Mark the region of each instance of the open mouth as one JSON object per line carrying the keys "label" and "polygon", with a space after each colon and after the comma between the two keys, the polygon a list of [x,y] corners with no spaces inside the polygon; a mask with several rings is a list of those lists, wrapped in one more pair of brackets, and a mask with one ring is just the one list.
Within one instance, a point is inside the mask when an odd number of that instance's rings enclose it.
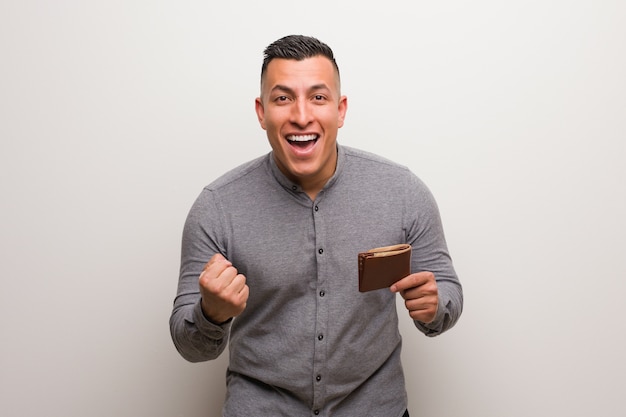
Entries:
{"label": "open mouth", "polygon": [[290,145],[299,148],[304,149],[308,148],[312,146],[316,143],[320,136],[316,134],[308,134],[306,135],[290,135],[286,137]]}

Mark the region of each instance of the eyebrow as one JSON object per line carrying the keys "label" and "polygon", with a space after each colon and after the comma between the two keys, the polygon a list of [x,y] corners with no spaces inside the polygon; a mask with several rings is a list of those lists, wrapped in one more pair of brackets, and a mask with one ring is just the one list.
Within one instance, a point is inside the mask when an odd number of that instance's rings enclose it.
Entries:
{"label": "eyebrow", "polygon": [[[294,90],[287,86],[279,84],[276,84],[270,91],[270,92],[281,91],[291,94],[295,94]],[[307,91],[309,92],[319,90],[325,90],[330,91],[329,87],[325,84],[323,83],[319,83],[321,84],[316,84],[309,87]]]}

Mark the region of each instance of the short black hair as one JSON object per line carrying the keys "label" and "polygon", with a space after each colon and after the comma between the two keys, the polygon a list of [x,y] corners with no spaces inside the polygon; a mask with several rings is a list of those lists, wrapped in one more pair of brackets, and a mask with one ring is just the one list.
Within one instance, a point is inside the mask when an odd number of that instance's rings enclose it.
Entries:
{"label": "short black hair", "polygon": [[339,77],[339,69],[334,56],[332,49],[326,44],[313,37],[300,35],[289,35],[272,42],[264,51],[264,57],[261,72],[261,78],[263,78],[269,64],[272,60],[277,58],[284,59],[291,59],[299,61],[317,56],[323,56],[329,59],[335,68]]}

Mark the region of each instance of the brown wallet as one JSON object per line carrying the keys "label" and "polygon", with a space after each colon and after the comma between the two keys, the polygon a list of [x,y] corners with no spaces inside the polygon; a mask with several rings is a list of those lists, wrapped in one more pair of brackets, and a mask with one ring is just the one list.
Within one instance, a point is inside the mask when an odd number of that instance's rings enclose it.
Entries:
{"label": "brown wallet", "polygon": [[359,278],[359,291],[364,292],[389,287],[394,283],[410,274],[411,245],[407,244],[399,244],[390,246],[376,248],[358,254]]}

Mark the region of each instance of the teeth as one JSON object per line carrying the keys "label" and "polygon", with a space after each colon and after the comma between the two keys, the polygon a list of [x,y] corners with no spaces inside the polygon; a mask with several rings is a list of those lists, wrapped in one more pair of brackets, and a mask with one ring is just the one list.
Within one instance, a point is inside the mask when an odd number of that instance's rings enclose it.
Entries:
{"label": "teeth", "polygon": [[286,138],[290,141],[302,142],[314,140],[318,137],[314,134],[309,134],[311,135],[290,135]]}

